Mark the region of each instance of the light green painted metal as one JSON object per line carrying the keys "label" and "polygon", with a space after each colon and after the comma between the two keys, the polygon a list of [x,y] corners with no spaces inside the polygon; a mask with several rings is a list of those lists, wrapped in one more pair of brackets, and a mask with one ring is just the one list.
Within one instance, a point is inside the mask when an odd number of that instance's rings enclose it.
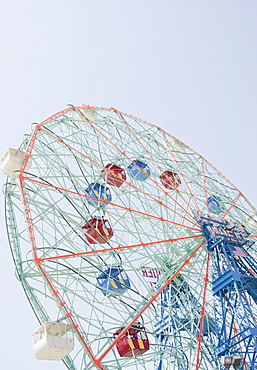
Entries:
{"label": "light green painted metal", "polygon": [[[12,183],[7,182],[6,186],[4,187],[5,203],[5,215],[7,232],[9,240],[9,243],[14,261],[16,269],[17,278],[21,283],[30,304],[40,324],[47,321],[50,321],[51,319],[38,299],[33,288],[29,284],[24,276],[22,268],[23,261],[22,261],[20,253],[20,241],[18,235],[18,230],[15,217],[15,213],[13,208],[13,204],[11,196],[13,193],[12,191],[13,187]],[[71,356],[66,356],[64,361],[68,366],[68,368],[72,370],[76,370],[70,357]]]}

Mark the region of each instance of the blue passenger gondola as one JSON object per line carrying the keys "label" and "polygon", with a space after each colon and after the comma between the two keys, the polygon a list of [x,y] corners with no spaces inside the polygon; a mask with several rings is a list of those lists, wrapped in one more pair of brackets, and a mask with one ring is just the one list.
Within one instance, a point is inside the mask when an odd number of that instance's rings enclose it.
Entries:
{"label": "blue passenger gondola", "polygon": [[131,164],[127,167],[128,169],[128,171],[131,177],[135,178],[137,180],[144,181],[150,176],[151,172],[149,167],[148,164],[145,163],[139,160],[134,160],[134,161],[130,163]]}
{"label": "blue passenger gondola", "polygon": [[208,197],[208,202],[209,210],[211,213],[218,214],[218,215],[224,212],[225,211],[225,207],[221,199],[216,196],[212,196]]}
{"label": "blue passenger gondola", "polygon": [[122,294],[127,291],[128,288],[130,288],[130,283],[129,279],[127,275],[123,269],[119,267],[109,267],[109,268],[100,274],[97,278],[97,282],[105,296],[110,295]]}
{"label": "blue passenger gondola", "polygon": [[99,206],[103,208],[107,205],[104,201],[109,202],[111,202],[112,198],[111,193],[109,188],[104,185],[102,185],[98,183],[91,183],[85,190],[85,194],[91,198],[86,198],[87,202],[91,205],[95,206]]}

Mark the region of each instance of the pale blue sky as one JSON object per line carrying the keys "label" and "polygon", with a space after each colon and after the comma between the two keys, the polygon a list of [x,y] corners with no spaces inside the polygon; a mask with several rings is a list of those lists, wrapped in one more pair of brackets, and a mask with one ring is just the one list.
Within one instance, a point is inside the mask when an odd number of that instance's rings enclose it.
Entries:
{"label": "pale blue sky", "polygon": [[[2,155],[8,147],[18,147],[24,133],[30,133],[31,122],[39,122],[71,103],[77,105],[81,103],[107,107],[112,106],[162,127],[200,153],[220,170],[257,206],[256,180],[257,98],[257,2],[253,0],[178,0],[144,0],[73,0],[43,0],[1,0],[0,5],[0,89],[1,123],[0,147]],[[0,311],[2,320],[0,345],[2,350],[1,367],[8,370],[63,369],[63,364],[41,362],[34,359],[31,343],[31,334],[38,326],[21,288],[15,278],[2,215],[1,229],[2,235],[0,267],[1,271],[1,298]],[[2,185],[6,179],[0,173]]]}

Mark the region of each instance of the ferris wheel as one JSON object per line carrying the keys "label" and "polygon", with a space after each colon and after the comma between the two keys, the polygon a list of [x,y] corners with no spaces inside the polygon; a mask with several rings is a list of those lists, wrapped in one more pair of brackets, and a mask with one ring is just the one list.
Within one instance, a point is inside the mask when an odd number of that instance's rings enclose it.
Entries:
{"label": "ferris wheel", "polygon": [[40,325],[34,336],[34,349],[37,359],[62,360],[69,369],[204,370],[229,368],[232,364],[238,369],[256,370],[257,250],[256,246],[257,212],[240,191],[235,187],[214,167],[200,155],[180,141],[157,126],[117,110],[82,105],[77,107],[72,106],[33,126],[31,135],[25,138],[19,149],[9,149],[2,160],[2,171],[9,176],[4,186],[7,231],[17,275]]}

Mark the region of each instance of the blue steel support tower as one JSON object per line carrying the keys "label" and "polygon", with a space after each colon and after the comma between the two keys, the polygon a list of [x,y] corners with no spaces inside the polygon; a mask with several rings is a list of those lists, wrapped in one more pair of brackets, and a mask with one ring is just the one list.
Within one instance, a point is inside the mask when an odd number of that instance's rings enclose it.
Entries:
{"label": "blue steel support tower", "polygon": [[206,238],[207,247],[211,255],[213,269],[212,286],[213,293],[216,302],[215,307],[215,318],[219,328],[217,353],[218,357],[229,355],[238,354],[243,358],[239,369],[257,370],[256,358],[257,350],[257,324],[256,319],[253,313],[253,307],[257,302],[257,263],[248,251],[253,243],[250,239],[248,232],[243,224],[217,217],[213,215],[207,216],[199,213],[195,216]]}
{"label": "blue steel support tower", "polygon": [[[180,273],[165,290],[161,294],[158,303],[158,310],[157,321],[155,325],[155,333],[160,343],[160,357],[156,362],[155,370],[166,370],[164,363],[165,353],[171,353],[168,369],[188,370],[193,365],[188,363],[187,354],[188,348],[197,344],[197,339],[199,335],[199,331],[201,314],[201,304],[194,295],[190,286]],[[202,342],[206,349],[202,354],[206,359],[207,364],[214,369],[220,368],[220,364],[214,353],[211,349],[214,349],[216,341],[217,325],[212,317],[205,316],[202,331]],[[195,340],[191,343],[191,335],[192,331]],[[176,356],[173,357],[172,352],[176,347]]]}

